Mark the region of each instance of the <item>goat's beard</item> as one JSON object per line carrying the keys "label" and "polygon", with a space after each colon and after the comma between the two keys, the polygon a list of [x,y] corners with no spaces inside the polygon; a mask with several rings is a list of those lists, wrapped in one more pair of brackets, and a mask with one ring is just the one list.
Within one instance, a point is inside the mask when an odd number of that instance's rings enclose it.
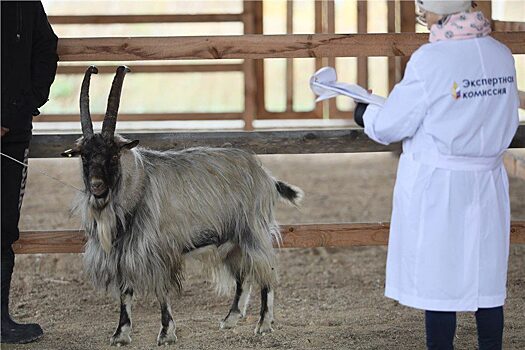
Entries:
{"label": "goat's beard", "polygon": [[98,210],[103,210],[111,200],[111,194],[112,196],[111,190],[108,190],[107,196],[103,197],[97,197],[91,193],[90,192],[89,200],[89,204],[94,208]]}
{"label": "goat's beard", "polygon": [[111,190],[105,198],[97,198],[91,194],[90,201],[91,214],[96,223],[96,231],[99,242],[103,250],[108,254],[111,252],[113,241],[117,226],[116,220],[117,220],[113,206],[110,200]]}

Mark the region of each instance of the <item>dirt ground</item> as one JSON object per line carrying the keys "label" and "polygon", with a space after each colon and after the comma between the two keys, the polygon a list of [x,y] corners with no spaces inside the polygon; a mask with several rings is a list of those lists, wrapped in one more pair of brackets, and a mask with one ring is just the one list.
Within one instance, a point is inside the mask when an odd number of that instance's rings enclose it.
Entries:
{"label": "dirt ground", "polygon": [[[233,330],[219,330],[219,322],[226,314],[232,298],[216,296],[212,285],[190,266],[183,295],[172,303],[179,341],[173,348],[184,349],[244,349],[265,348],[288,349],[424,349],[423,312],[398,305],[383,296],[386,247],[357,247],[346,249],[290,249],[280,251],[280,283],[276,291],[274,332],[263,336],[253,335],[259,307],[258,292],[254,293],[247,317]],[[94,291],[82,273],[81,255],[74,254],[18,256],[13,285],[11,310],[19,321],[38,321],[45,330],[45,336],[35,344],[20,346],[1,346],[6,349],[105,349],[118,320],[118,303],[109,297]],[[279,178],[303,188],[307,195],[301,210],[280,206],[278,216],[280,223],[347,222],[389,221],[391,206],[391,197],[397,161],[391,154],[263,156],[263,163]],[[37,168],[79,186],[78,160],[31,160],[28,185],[21,222],[21,229],[70,229],[79,227],[78,220],[67,213],[75,190],[57,183],[36,172]],[[511,246],[504,349],[525,349],[525,245]],[[132,343],[129,349],[155,349],[161,314],[154,300],[140,299],[134,303]],[[476,349],[476,330],[473,315],[466,313],[459,316],[456,343],[456,349]],[[525,181],[511,178],[512,219],[525,219]]]}

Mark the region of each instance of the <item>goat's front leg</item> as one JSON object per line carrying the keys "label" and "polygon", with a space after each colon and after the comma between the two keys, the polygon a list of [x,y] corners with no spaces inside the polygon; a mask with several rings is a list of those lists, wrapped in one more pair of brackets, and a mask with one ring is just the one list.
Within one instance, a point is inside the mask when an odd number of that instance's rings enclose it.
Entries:
{"label": "goat's front leg", "polygon": [[131,339],[130,335],[132,327],[131,318],[131,307],[133,292],[131,289],[127,289],[126,291],[121,294],[120,301],[120,317],[118,326],[110,340],[110,344],[113,346],[119,346],[126,345],[131,343]]}
{"label": "goat's front leg", "polygon": [[272,327],[273,319],[273,311],[274,295],[274,291],[269,287],[261,286],[261,303],[260,318],[257,325],[255,329],[255,334],[260,334],[269,333],[273,331]]}
{"label": "goat's front leg", "polygon": [[160,347],[160,345],[167,345],[174,344],[177,340],[175,323],[172,316],[171,308],[168,302],[164,300],[159,300],[161,308],[161,327],[157,339],[157,343]]}

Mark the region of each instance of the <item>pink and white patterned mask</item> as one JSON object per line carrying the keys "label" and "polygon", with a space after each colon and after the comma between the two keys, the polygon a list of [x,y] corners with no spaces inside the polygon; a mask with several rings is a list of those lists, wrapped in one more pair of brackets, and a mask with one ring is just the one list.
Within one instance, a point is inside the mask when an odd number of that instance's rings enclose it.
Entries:
{"label": "pink and white patterned mask", "polygon": [[485,18],[481,11],[469,13],[465,12],[450,15],[444,18],[443,20],[436,24],[432,25],[430,32],[429,41],[432,42],[447,40],[459,40],[483,37],[491,33],[490,21]]}

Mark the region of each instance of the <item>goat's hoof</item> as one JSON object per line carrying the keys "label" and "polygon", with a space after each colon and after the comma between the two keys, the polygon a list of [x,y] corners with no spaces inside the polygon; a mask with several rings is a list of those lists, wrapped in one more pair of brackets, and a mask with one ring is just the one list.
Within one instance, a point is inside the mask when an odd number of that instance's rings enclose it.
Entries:
{"label": "goat's hoof", "polygon": [[237,312],[230,312],[226,318],[220,323],[220,329],[230,329],[235,327],[240,319],[243,318],[241,314]]}
{"label": "goat's hoof", "polygon": [[173,334],[160,335],[160,333],[157,339],[157,345],[159,346],[166,345],[170,345],[175,344],[177,340],[177,335],[176,337],[175,333],[171,333]]}
{"label": "goat's hoof", "polygon": [[131,343],[131,336],[130,338],[129,334],[122,334],[122,333],[118,335],[113,335],[110,340],[110,345],[112,346],[116,346],[118,347],[127,345]]}
{"label": "goat's hoof", "polygon": [[258,323],[254,331],[255,334],[260,334],[260,335],[273,332],[273,330],[271,326],[272,322],[272,321],[263,320],[262,323],[260,320]]}

